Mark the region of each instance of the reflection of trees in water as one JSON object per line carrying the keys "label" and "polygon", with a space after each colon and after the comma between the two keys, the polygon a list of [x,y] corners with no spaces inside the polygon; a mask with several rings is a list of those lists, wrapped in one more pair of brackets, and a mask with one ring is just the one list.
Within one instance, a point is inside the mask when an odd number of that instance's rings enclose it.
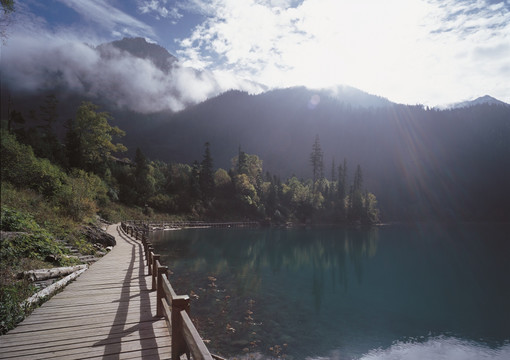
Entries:
{"label": "reflection of trees in water", "polygon": [[[254,351],[278,344],[277,339],[281,339],[281,345],[285,342],[291,344],[294,337],[285,337],[289,322],[293,322],[290,328],[299,329],[303,322],[311,321],[294,315],[294,319],[285,318],[285,310],[273,308],[282,299],[276,299],[278,294],[261,294],[261,285],[265,277],[286,272],[294,273],[296,278],[288,280],[292,283],[299,281],[309,281],[310,293],[290,296],[293,305],[307,312],[306,301],[297,297],[310,298],[317,314],[320,310],[327,288],[340,285],[347,289],[349,285],[349,271],[353,271],[356,280],[361,283],[363,279],[363,262],[377,253],[378,229],[358,230],[331,228],[309,229],[247,229],[174,231],[170,235],[170,241],[161,235],[153,236],[153,242],[163,261],[175,272],[172,281],[177,292],[188,293],[192,292],[198,295],[193,304],[199,327],[204,336],[213,339],[216,349],[232,354],[248,349]],[[217,280],[212,287],[209,276],[214,276]],[[265,344],[266,339],[273,339],[273,344]],[[269,308],[277,311],[271,315]],[[297,340],[292,346],[300,346]]]}
{"label": "reflection of trees in water", "polygon": [[286,230],[274,229],[239,230],[198,230],[172,232],[170,241],[165,241],[163,232],[153,234],[153,241],[158,252],[162,254],[163,262],[172,267],[179,267],[182,262],[186,262],[186,272],[210,272],[217,276],[228,275],[235,284],[235,291],[237,295],[256,293],[261,282],[262,271],[267,268],[274,274],[280,273],[283,269],[296,272],[300,270],[312,271],[312,294],[317,297],[318,306],[324,289],[325,273],[329,271],[331,278],[348,288],[347,266],[351,264],[358,283],[363,281],[363,260],[375,256],[377,249],[378,229],[374,228],[361,230],[326,228],[309,230],[299,229]]}

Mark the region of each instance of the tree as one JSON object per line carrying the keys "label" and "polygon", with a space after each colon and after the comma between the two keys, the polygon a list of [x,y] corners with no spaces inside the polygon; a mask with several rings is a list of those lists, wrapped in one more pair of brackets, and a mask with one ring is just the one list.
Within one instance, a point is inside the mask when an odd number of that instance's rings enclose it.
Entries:
{"label": "tree", "polygon": [[43,125],[38,126],[47,134],[52,134],[53,125],[56,121],[58,117],[57,110],[58,104],[58,100],[54,94],[51,94],[46,96],[44,103],[39,107],[41,116],[41,118]]}
{"label": "tree", "polygon": [[201,198],[200,181],[199,182],[200,166],[198,162],[199,161],[194,161],[191,172],[189,184],[190,197],[194,200],[197,200]]}
{"label": "tree", "polygon": [[203,201],[209,200],[213,197],[214,191],[214,183],[213,160],[210,153],[210,146],[209,142],[204,143],[205,149],[203,157],[201,164],[199,176],[199,182]]}
{"label": "tree", "polygon": [[238,151],[238,157],[233,159],[237,159],[237,167],[236,165],[237,174],[246,174],[248,170],[247,165],[247,154],[243,151],[241,150],[241,146],[239,146]]}
{"label": "tree", "polygon": [[63,151],[62,146],[57,137],[53,129],[54,125],[58,118],[58,114],[57,110],[58,104],[58,100],[54,93],[46,96],[43,104],[39,106],[40,119],[42,124],[37,127],[42,130],[42,134],[39,137],[39,141],[35,150],[43,157],[45,157],[53,161],[57,161],[61,164],[64,162],[63,157]]}
{"label": "tree", "polygon": [[74,153],[78,154],[79,160],[79,164],[87,170],[100,173],[112,152],[115,153],[128,151],[126,147],[119,143],[115,144],[111,143],[114,136],[124,136],[125,132],[116,127],[110,125],[111,115],[106,112],[97,112],[98,106],[90,102],[83,102],[78,109],[76,117],[70,128],[71,134],[68,134],[68,139],[74,140],[67,144],[75,147],[71,149],[67,149],[68,153]]}
{"label": "tree", "polygon": [[362,190],[363,178],[361,168],[359,164],[358,164],[354,175],[354,179],[353,184],[351,187],[349,199],[350,201],[349,213],[349,217],[351,221],[361,221],[363,214],[363,195]]}
{"label": "tree", "polygon": [[315,138],[315,141],[312,147],[312,151],[310,155],[310,162],[312,166],[313,176],[312,182],[313,180],[312,189],[314,193],[316,189],[316,181],[323,178],[324,176],[323,153],[320,143],[319,135],[317,134]]}
{"label": "tree", "polygon": [[338,170],[337,194],[337,205],[339,218],[340,222],[345,220],[346,212],[346,206],[345,202],[347,194],[347,161],[344,157],[343,165],[339,165]]}
{"label": "tree", "polygon": [[135,168],[134,172],[135,178],[135,190],[137,194],[137,203],[140,205],[145,205],[147,201],[153,194],[155,190],[155,181],[151,173],[151,169],[147,160],[147,159],[139,147],[138,149],[137,147],[135,155]]}
{"label": "tree", "polygon": [[336,172],[335,161],[334,156],[332,160],[331,171],[331,182],[333,183],[337,181],[336,176]]}

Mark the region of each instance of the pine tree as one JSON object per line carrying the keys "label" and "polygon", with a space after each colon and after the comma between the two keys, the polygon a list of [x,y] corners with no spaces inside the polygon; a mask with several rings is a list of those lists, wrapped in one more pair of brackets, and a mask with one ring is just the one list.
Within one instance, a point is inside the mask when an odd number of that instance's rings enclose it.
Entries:
{"label": "pine tree", "polygon": [[341,222],[345,221],[346,213],[346,206],[345,202],[347,194],[347,161],[344,157],[343,165],[339,165],[338,170],[337,194],[337,205],[339,220]]}
{"label": "pine tree", "polygon": [[199,181],[202,198],[204,200],[209,200],[213,197],[214,191],[214,179],[213,164],[213,160],[210,153],[210,142],[204,143],[205,149],[203,157],[201,164],[199,176]]}
{"label": "pine tree", "polygon": [[312,187],[314,194],[316,189],[316,181],[323,178],[324,176],[323,152],[321,148],[320,141],[318,133],[315,138],[315,142],[312,146],[312,151],[310,155],[310,162],[312,166],[313,176],[313,183]]}
{"label": "pine tree", "polygon": [[337,181],[336,176],[336,172],[335,161],[334,156],[332,160],[331,171],[331,182],[333,183]]}
{"label": "pine tree", "polygon": [[349,217],[351,221],[359,221],[362,219],[363,211],[363,195],[362,191],[363,179],[361,168],[359,164],[358,164],[354,175],[354,179],[353,184],[351,187],[349,199],[350,200]]}

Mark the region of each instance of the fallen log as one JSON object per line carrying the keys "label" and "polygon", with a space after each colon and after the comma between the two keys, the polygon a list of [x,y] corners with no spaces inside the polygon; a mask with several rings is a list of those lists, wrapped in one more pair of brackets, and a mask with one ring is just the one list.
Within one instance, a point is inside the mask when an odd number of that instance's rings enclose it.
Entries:
{"label": "fallen log", "polygon": [[61,267],[56,268],[44,269],[39,269],[27,271],[25,271],[19,275],[23,278],[27,279],[32,282],[54,278],[70,274],[77,271],[87,268],[87,265],[79,265],[75,266]]}
{"label": "fallen log", "polygon": [[87,270],[89,268],[85,265],[85,267],[71,274],[38,292],[23,302],[21,305],[22,309],[38,303],[42,299],[51,295],[60,289],[66,286],[69,282],[73,280]]}

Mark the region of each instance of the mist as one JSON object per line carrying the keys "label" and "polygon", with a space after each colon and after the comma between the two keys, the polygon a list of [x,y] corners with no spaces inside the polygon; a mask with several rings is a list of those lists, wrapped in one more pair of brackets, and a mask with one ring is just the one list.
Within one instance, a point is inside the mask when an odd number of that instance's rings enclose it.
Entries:
{"label": "mist", "polygon": [[157,66],[149,59],[136,57],[127,52],[108,45],[106,55],[104,44],[101,49],[68,36],[63,37],[46,33],[37,34],[31,33],[15,33],[9,39],[8,44],[2,48],[1,68],[2,72],[2,86],[6,86],[13,91],[27,93],[50,91],[56,89],[109,103],[118,108],[144,114],[166,111],[179,111],[189,106],[203,101],[231,89],[238,89],[253,93],[258,93],[264,90],[260,85],[237,78],[227,73],[214,73],[210,71],[199,71],[183,66],[177,62],[167,69],[163,69]]}

